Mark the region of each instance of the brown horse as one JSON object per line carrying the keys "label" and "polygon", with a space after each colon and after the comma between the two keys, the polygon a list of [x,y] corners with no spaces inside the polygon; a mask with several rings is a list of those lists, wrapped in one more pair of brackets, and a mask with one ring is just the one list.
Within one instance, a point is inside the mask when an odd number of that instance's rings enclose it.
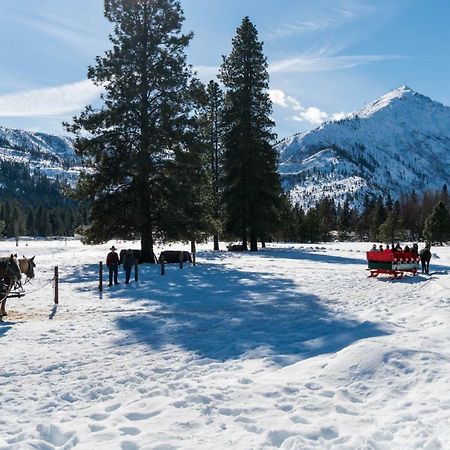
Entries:
{"label": "brown horse", "polygon": [[26,283],[35,276],[34,269],[36,265],[34,261],[35,255],[31,258],[26,258],[24,255],[23,258],[18,259],[20,270],[22,274],[25,274],[26,278],[25,283]]}
{"label": "brown horse", "polygon": [[[32,258],[28,258],[24,257],[19,259],[15,259],[16,263],[16,267],[19,267],[19,272],[15,271],[15,275],[12,277],[7,275],[7,280],[10,283],[4,283],[5,289],[0,291],[0,320],[2,316],[7,316],[6,309],[6,300],[10,291],[14,284],[20,283],[22,272],[26,277],[25,283],[26,283],[35,276],[34,269],[36,265],[34,261],[34,255]],[[1,270],[0,268],[0,282],[2,281]],[[12,257],[15,255],[11,255]]]}
{"label": "brown horse", "polygon": [[8,295],[15,283],[19,282],[21,278],[21,273],[18,261],[16,257],[18,255],[12,255],[12,253],[10,257],[6,257],[0,258],[0,318],[7,313],[4,310],[4,306],[6,299]]}

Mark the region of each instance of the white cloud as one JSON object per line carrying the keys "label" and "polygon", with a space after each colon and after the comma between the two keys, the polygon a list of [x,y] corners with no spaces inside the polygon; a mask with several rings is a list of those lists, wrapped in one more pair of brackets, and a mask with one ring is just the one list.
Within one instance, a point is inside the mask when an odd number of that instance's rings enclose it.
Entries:
{"label": "white cloud", "polygon": [[314,125],[318,125],[327,120],[328,116],[327,112],[322,111],[318,108],[313,106],[308,108],[297,115],[293,117],[293,120],[300,121],[306,121]]}
{"label": "white cloud", "polygon": [[87,105],[99,98],[102,88],[94,85],[90,80],[85,80],[79,82],[46,88],[28,90],[6,95],[0,95],[0,117],[32,117],[56,115],[80,111]]}
{"label": "white cloud", "polygon": [[107,33],[111,28],[109,24],[105,21],[101,23],[101,26],[94,26],[96,17],[89,17],[84,21],[78,21],[70,16],[65,16],[52,8],[39,4],[20,5],[20,1],[16,3],[6,14],[7,20],[16,24],[20,29],[27,30],[33,30],[54,40],[63,42],[67,45],[70,45],[71,49],[77,51],[95,48],[102,49],[107,42]]}
{"label": "white cloud", "polygon": [[193,69],[196,73],[200,80],[206,83],[210,80],[216,80],[219,72],[219,66],[209,66],[195,65],[197,66],[193,66]]}
{"label": "white cloud", "polygon": [[306,20],[295,20],[270,31],[268,35],[271,38],[276,38],[316,32],[331,28],[342,27],[350,22],[369,15],[375,11],[375,7],[369,5],[360,0],[334,0],[335,6],[326,8],[318,2],[316,11]]}
{"label": "white cloud", "polygon": [[269,91],[269,96],[273,103],[283,108],[289,109],[295,111],[296,113],[292,118],[292,120],[301,122],[306,121],[314,125],[317,125],[328,119],[329,115],[325,112],[316,107],[312,106],[313,107],[304,108],[298,100],[291,96],[286,95],[282,90],[278,90],[274,89]]}
{"label": "white cloud", "polygon": [[284,92],[280,90],[269,90],[269,96],[271,101],[275,104],[282,107],[288,107],[288,105],[286,101],[286,96]]}
{"label": "white cloud", "polygon": [[269,97],[273,103],[284,108],[291,108],[295,110],[302,110],[304,109],[301,105],[299,101],[292,97],[286,95],[283,91],[274,89],[276,90],[269,90]]}
{"label": "white cloud", "polygon": [[317,31],[328,28],[334,25],[335,21],[330,18],[315,18],[308,21],[297,21],[286,24],[280,27],[269,32],[269,38],[274,37],[283,37]]}
{"label": "white cloud", "polygon": [[401,59],[405,56],[397,55],[343,55],[337,56],[323,55],[321,51],[319,54],[307,54],[278,61],[270,64],[269,69],[270,73],[290,73],[313,72],[321,72],[347,69],[362,65],[385,61]]}

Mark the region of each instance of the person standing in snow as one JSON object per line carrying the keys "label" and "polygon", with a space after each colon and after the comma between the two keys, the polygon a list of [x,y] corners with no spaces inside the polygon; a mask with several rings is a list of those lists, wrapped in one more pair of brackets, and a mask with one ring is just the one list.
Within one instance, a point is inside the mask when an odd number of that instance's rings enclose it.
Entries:
{"label": "person standing in snow", "polygon": [[422,273],[429,274],[429,265],[431,257],[430,245],[426,244],[425,248],[421,250],[420,250],[419,254],[422,266]]}
{"label": "person standing in snow", "polygon": [[131,273],[132,267],[136,264],[136,260],[133,251],[129,248],[125,253],[124,257],[123,258],[123,266],[125,273],[125,284],[128,284],[130,280]]}
{"label": "person standing in snow", "polygon": [[118,279],[118,275],[119,257],[117,253],[116,252],[117,249],[113,246],[109,249],[111,250],[108,254],[106,260],[106,264],[109,270],[109,282],[108,286],[112,286],[113,277],[114,279],[114,284],[119,284]]}

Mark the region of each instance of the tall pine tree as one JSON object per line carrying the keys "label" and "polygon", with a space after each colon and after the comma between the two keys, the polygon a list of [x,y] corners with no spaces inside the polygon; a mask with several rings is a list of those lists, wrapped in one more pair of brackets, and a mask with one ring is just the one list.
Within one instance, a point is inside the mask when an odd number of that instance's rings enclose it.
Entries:
{"label": "tall pine tree", "polygon": [[220,78],[227,89],[226,94],[223,120],[224,128],[223,140],[225,149],[224,160],[225,181],[224,186],[224,195],[227,230],[236,236],[240,237],[245,249],[250,240],[250,251],[257,251],[257,238],[265,239],[274,228],[281,188],[277,168],[277,154],[272,145],[275,135],[271,132],[274,124],[270,117],[272,105],[268,95],[269,79],[266,59],[263,53],[262,43],[258,39],[257,30],[248,17],[245,17],[232,42],[233,47],[229,56],[225,57],[220,72]]}
{"label": "tall pine tree", "polygon": [[[97,57],[95,66],[89,68],[88,76],[95,84],[104,87],[103,104],[99,110],[89,107],[68,126],[69,131],[76,133],[76,152],[85,160],[90,170],[81,176],[78,186],[79,197],[91,200],[90,225],[85,236],[88,242],[102,242],[114,237],[125,238],[140,238],[143,258],[149,261],[153,260],[153,245],[155,237],[166,237],[168,228],[173,232],[173,223],[182,223],[183,208],[172,208],[171,203],[177,190],[188,182],[179,167],[189,161],[189,172],[194,174],[198,154],[196,116],[192,113],[197,105],[197,98],[193,93],[197,87],[186,61],[185,50],[192,36],[181,32],[183,15],[179,2],[175,0],[105,0],[105,16],[115,27],[110,39],[113,47],[102,57]],[[178,192],[178,198],[182,198],[182,193]]]}
{"label": "tall pine tree", "polygon": [[208,84],[206,90],[206,102],[204,118],[204,124],[205,140],[209,150],[209,160],[211,183],[211,191],[213,211],[214,227],[213,245],[215,250],[219,250],[219,233],[221,230],[222,191],[221,187],[222,181],[223,160],[222,137],[222,119],[224,103],[223,93],[218,83],[212,80]]}

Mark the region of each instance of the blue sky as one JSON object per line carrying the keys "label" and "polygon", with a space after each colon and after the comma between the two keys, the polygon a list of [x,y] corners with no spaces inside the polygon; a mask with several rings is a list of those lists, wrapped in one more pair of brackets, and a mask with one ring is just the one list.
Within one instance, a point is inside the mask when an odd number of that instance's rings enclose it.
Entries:
{"label": "blue sky", "polygon": [[[248,15],[258,29],[269,62],[271,96],[274,102],[274,118],[278,135],[282,137],[313,128],[321,122],[358,109],[392,89],[404,84],[445,104],[450,105],[450,26],[450,2],[445,0],[181,0],[186,19],[184,29],[193,31],[195,35],[188,52],[189,62],[196,68],[201,79],[207,81],[215,76],[223,54],[229,53],[233,36],[243,17]],[[100,91],[86,80],[87,66],[110,46],[107,37],[111,27],[103,16],[103,0],[0,0],[0,125],[63,134],[61,123],[79,112],[84,105],[95,102]]]}

